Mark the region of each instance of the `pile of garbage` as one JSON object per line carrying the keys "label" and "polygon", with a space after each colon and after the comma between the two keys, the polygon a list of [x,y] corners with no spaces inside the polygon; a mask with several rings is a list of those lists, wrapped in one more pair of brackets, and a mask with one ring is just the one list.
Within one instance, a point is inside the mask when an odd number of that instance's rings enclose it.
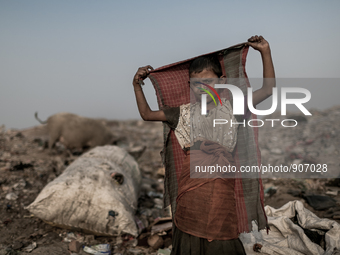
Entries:
{"label": "pile of garbage", "polygon": [[340,105],[324,111],[311,110],[312,116],[306,116],[301,113],[287,114],[287,116],[282,116],[277,112],[264,118],[269,119],[276,119],[281,121],[284,119],[293,119],[297,121],[297,126],[293,127],[284,127],[276,123],[272,128],[270,124],[259,128],[259,144],[261,149],[262,163],[266,165],[278,166],[283,165],[288,166],[291,164],[310,164],[308,165],[327,164],[327,175],[333,178],[340,176],[340,155]]}
{"label": "pile of garbage", "polygon": [[[120,134],[119,139],[116,146],[108,146],[112,148],[122,148],[122,151],[128,151],[131,156],[124,154],[120,161],[114,160],[112,156],[108,155],[109,160],[96,157],[90,152],[81,156],[69,152],[61,143],[57,143],[54,149],[48,150],[48,133],[45,126],[39,126],[24,130],[7,130],[2,126],[0,132],[0,254],[17,254],[28,251],[32,254],[64,254],[69,250],[75,253],[84,254],[106,250],[115,254],[156,254],[158,250],[166,255],[169,250],[165,250],[171,243],[171,217],[169,208],[163,210],[164,171],[159,154],[163,146],[162,123],[146,123],[142,121],[128,121],[122,122],[108,121],[107,124],[115,134]],[[104,161],[97,165],[108,176],[102,180],[119,188],[117,192],[126,195],[125,200],[133,213],[115,208],[111,210],[97,207],[97,210],[103,212],[102,218],[113,223],[111,227],[115,229],[115,223],[122,223],[122,218],[127,217],[132,227],[120,226],[124,229],[119,236],[114,230],[112,236],[106,236],[93,231],[65,225],[50,218],[36,217],[42,212],[41,208],[35,212],[32,208],[35,200],[40,201],[41,196],[48,193],[42,191],[49,187],[53,189],[53,184],[60,183],[63,178],[65,183],[75,177],[70,169],[79,164],[82,156],[86,162],[95,161]],[[126,166],[123,161],[128,158],[133,162],[130,176],[126,175]],[[53,214],[57,211],[57,206],[52,202],[48,211]],[[78,199],[81,194],[84,199],[89,197],[82,193],[75,194]],[[154,243],[155,236],[162,237]],[[166,228],[161,227],[162,223],[167,223]]]}
{"label": "pile of garbage", "polygon": [[[162,165],[160,153],[163,147],[163,128],[161,123],[138,121],[111,121],[103,120],[117,138],[115,145],[106,148],[117,148],[132,162],[134,174],[126,174],[124,163],[124,156],[117,160],[106,156],[91,157],[91,151],[86,151],[81,155],[71,152],[61,143],[57,143],[52,150],[48,149],[48,129],[43,125],[24,130],[6,130],[4,126],[0,127],[0,254],[125,254],[171,254],[172,225],[170,208],[163,208],[164,175],[165,171]],[[340,107],[335,107],[324,112],[312,111],[313,116],[307,117],[295,114],[288,117],[299,121],[296,128],[283,128],[280,124],[272,128],[269,124],[259,128],[259,140],[262,156],[262,163],[272,165],[297,163],[327,163],[330,170],[339,173],[340,160],[338,156],[340,140],[340,117]],[[326,217],[340,223],[340,179],[274,179],[263,179],[265,191],[265,204],[277,208],[293,200],[298,200],[306,208],[320,217]],[[63,203],[68,212],[66,216],[61,214],[51,202],[47,211],[55,216],[45,217],[41,215],[42,209],[35,206],[39,201],[46,206],[47,200],[54,197],[53,192],[59,184],[59,189],[65,191]],[[99,200],[100,192],[108,192],[110,199],[119,200],[122,206],[120,210],[118,203],[107,203]],[[92,212],[85,213],[79,218],[79,207],[96,209]],[[71,204],[69,194],[81,199],[83,204]],[[92,189],[95,182],[101,183],[101,188],[109,186],[109,191]],[[87,173],[79,174],[79,170],[84,163],[91,169]],[[93,212],[97,217],[98,225],[88,220]],[[79,179],[82,187],[73,188],[75,177]],[[77,215],[78,224],[72,223],[72,215]],[[279,114],[273,114],[272,118],[280,119]],[[120,224],[125,221],[127,225]],[[114,196],[119,193],[119,198]]]}

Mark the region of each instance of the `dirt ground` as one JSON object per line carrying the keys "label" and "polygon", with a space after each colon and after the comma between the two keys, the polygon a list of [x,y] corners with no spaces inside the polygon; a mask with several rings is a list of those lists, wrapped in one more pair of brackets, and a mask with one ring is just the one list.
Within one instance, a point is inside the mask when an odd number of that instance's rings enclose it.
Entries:
{"label": "dirt ground", "polygon": [[[48,135],[45,127],[42,125],[24,130],[7,130],[0,126],[0,254],[28,254],[30,245],[37,245],[29,254],[71,254],[68,250],[67,238],[72,232],[88,245],[101,244],[110,244],[115,254],[156,254],[154,249],[148,246],[145,238],[140,238],[136,241],[128,238],[121,240],[118,247],[116,238],[95,236],[76,231],[54,227],[33,216],[25,207],[32,203],[44,186],[62,173],[66,167],[78,157],[67,152],[60,143],[51,152],[45,147]],[[282,129],[272,130],[260,129],[260,144],[263,157],[262,161],[266,163],[270,162],[274,164],[278,162],[288,163],[295,162],[314,162],[321,158],[327,162],[331,162],[333,170],[339,173],[340,166],[338,157],[340,125],[334,124],[322,129],[311,121],[302,122],[302,131],[293,133]],[[120,138],[117,145],[138,154],[145,145],[146,149],[138,160],[144,183],[151,184],[142,186],[140,206],[150,208],[153,216],[148,218],[149,222],[158,217],[166,216],[166,210],[160,209],[154,199],[149,198],[146,194],[151,191],[162,194],[163,188],[164,170],[162,166],[160,154],[163,144],[163,124],[139,121],[108,121],[107,123],[115,134]],[[292,200],[299,200],[303,202],[305,207],[320,217],[327,217],[340,223],[340,198],[339,194],[340,188],[339,179],[263,179],[265,191],[265,204],[277,208]],[[303,196],[305,194],[319,194],[324,195],[328,192],[337,202],[334,207],[324,210],[316,210],[307,203]],[[334,119],[339,123],[340,107],[332,109]],[[322,112],[314,116],[319,119],[325,116]],[[168,240],[163,246],[167,247],[172,243]],[[314,155],[317,149],[319,155]],[[88,254],[82,251],[78,254]]]}

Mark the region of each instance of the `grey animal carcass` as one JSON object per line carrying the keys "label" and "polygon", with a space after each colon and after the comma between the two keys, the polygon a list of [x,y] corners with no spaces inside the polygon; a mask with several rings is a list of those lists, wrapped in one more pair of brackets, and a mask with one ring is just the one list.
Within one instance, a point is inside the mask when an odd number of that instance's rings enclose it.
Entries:
{"label": "grey animal carcass", "polygon": [[36,111],[35,118],[42,124],[47,124],[47,127],[49,135],[49,149],[53,148],[53,147],[58,140],[68,149],[82,149],[85,147],[93,147],[100,146],[108,144],[113,144],[115,140],[115,137],[109,128],[102,123],[101,121],[94,119],[82,117],[74,114],[68,113],[58,113],[49,117],[46,121],[42,121],[38,118],[38,114]]}

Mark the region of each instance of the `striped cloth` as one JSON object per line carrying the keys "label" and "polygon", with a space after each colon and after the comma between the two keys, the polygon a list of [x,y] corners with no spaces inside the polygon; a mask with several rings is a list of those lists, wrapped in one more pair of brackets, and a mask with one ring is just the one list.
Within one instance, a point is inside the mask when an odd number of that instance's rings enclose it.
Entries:
{"label": "striped cloth", "polygon": [[[267,218],[264,211],[264,195],[262,181],[260,177],[257,173],[252,176],[242,173],[238,173],[235,180],[235,191],[236,207],[238,219],[238,229],[239,233],[252,231],[252,219],[258,224],[259,230],[267,227]],[[189,66],[191,61],[197,57],[164,66],[151,71],[149,77],[155,89],[158,103],[160,109],[165,109],[169,107],[177,107],[190,102],[190,92],[188,84],[189,78]],[[176,200],[178,192],[178,180],[182,169],[182,165],[185,155],[176,138],[174,131],[164,122],[164,147],[161,153],[163,162],[165,167],[164,194],[164,207],[171,205],[172,214],[174,218],[176,210]],[[249,84],[245,70],[245,65],[247,53],[249,48],[245,42],[222,50],[206,54],[204,55],[217,54],[221,64],[223,73],[227,78],[228,83],[238,86],[246,96]],[[237,170],[242,166],[260,166],[261,162],[261,156],[258,144],[258,128],[246,126],[240,125],[238,132],[238,139],[235,150],[234,157]],[[250,114],[249,119],[257,119],[256,115]],[[232,99],[231,95],[223,95],[226,97]],[[257,126],[255,120],[252,125]]]}

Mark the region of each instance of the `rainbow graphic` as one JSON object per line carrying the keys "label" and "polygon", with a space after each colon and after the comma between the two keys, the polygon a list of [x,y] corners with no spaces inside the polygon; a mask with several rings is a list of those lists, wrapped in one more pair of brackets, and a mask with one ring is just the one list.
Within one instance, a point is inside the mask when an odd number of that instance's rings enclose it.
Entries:
{"label": "rainbow graphic", "polygon": [[[221,99],[215,89],[209,85],[201,82],[197,82],[207,87],[214,92],[219,100],[219,101],[222,107],[222,103]],[[196,87],[206,92],[213,100],[215,104],[216,107],[217,105],[216,101],[215,99],[212,94],[212,93],[205,89],[198,87]]]}

